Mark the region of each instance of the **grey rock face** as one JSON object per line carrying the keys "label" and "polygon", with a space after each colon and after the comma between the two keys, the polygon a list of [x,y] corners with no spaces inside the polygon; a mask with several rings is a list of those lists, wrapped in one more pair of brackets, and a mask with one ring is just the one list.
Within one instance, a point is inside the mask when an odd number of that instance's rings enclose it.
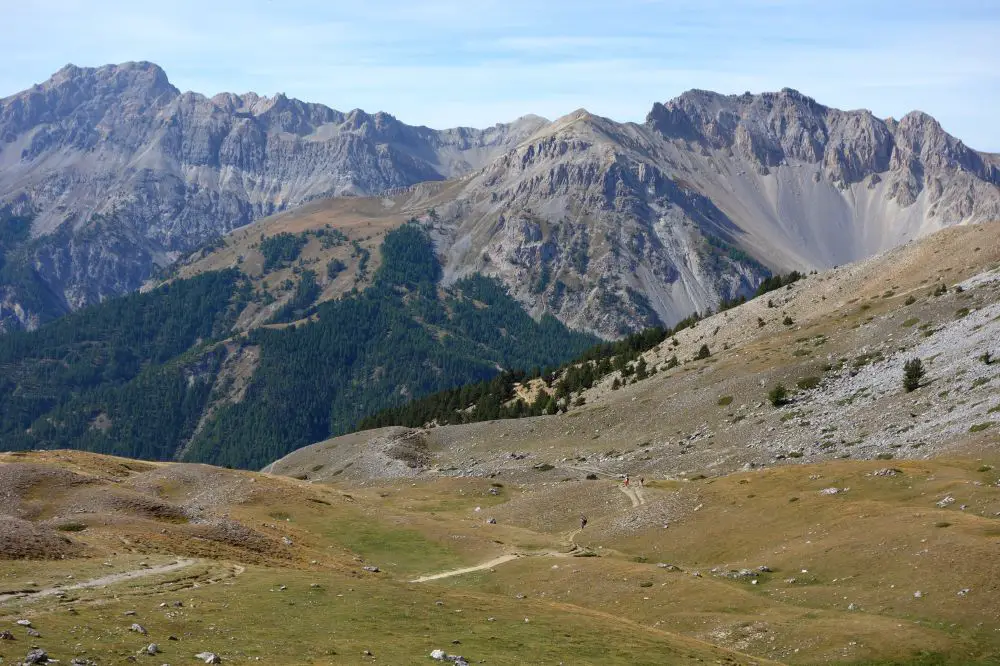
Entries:
{"label": "grey rock face", "polygon": [[446,276],[452,280],[477,271],[498,276],[533,314],[552,313],[572,326],[610,337],[661,321],[668,324],[753,290],[762,275],[762,264],[775,271],[819,269],[858,260],[946,226],[1000,218],[1000,175],[996,157],[971,151],[927,115],[914,111],[898,122],[879,120],[869,112],[828,109],[794,90],[757,95],[727,96],[693,90],[665,104],[655,104],[644,125],[620,124],[579,111],[557,120],[470,178],[453,206],[442,212],[439,245],[447,259]]}
{"label": "grey rock face", "polygon": [[830,109],[795,91],[727,96],[696,90],[654,107],[643,124],[621,124],[580,111],[552,122],[532,116],[484,130],[411,127],[384,113],[342,112],[288,98],[224,93],[211,98],[178,91],[155,64],[130,63],[91,69],[67,66],[45,83],[0,101],[0,209],[33,214],[32,238],[6,254],[19,281],[0,280],[0,330],[36,326],[47,317],[138,288],[151,274],[211,239],[254,220],[316,198],[389,192],[422,181],[461,177],[454,200],[437,207],[433,230],[448,282],[476,272],[497,276],[533,315],[553,314],[569,325],[611,337],[660,322],[669,324],[752,291],[766,272],[824,268],[857,260],[947,226],[1000,218],[1000,158],[970,150],[924,113],[912,112],[898,121],[877,119],[870,112]]}
{"label": "grey rock face", "polygon": [[472,177],[454,205],[440,209],[440,247],[444,248],[446,280],[453,280],[475,272],[498,276],[533,315],[553,314],[571,326],[611,338],[658,323],[672,324],[694,312],[718,307],[721,299],[730,299],[753,290],[767,270],[749,257],[736,261],[730,256],[737,230],[709,199],[677,182],[664,163],[649,158],[654,145],[638,126],[620,125],[581,110],[552,124]]}
{"label": "grey rock face", "polygon": [[844,111],[828,108],[793,90],[757,95],[726,96],[703,91],[690,91],[672,101],[654,106],[644,126],[664,148],[660,151],[695,188],[709,198],[748,234],[744,244],[767,263],[783,268],[827,267],[856,260],[950,225],[1000,218],[1000,162],[995,155],[977,153],[946,133],[934,119],[920,111],[907,114],[899,121],[878,119],[867,111]]}
{"label": "grey rock face", "polygon": [[[159,67],[148,62],[94,68],[65,67],[44,83],[0,101],[0,204],[16,201],[34,215],[33,240],[23,251],[22,264],[36,276],[56,310],[74,308],[138,288],[154,271],[209,240],[256,219],[318,197],[367,194],[462,174],[482,165],[546,121],[532,117],[485,130],[459,129],[440,131],[405,125],[388,114],[346,113],[284,97],[224,94],[211,98],[176,90]],[[20,291],[0,284],[0,328],[35,327],[41,312]]]}

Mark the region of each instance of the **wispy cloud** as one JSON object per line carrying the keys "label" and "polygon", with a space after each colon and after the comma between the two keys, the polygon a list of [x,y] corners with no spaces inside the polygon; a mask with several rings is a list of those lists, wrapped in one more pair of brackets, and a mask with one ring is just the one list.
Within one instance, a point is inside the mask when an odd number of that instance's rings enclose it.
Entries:
{"label": "wispy cloud", "polygon": [[213,94],[225,90],[283,93],[345,109],[387,110],[406,121],[434,126],[488,125],[530,112],[553,117],[580,107],[621,120],[641,120],[652,104],[694,87],[732,93],[794,87],[828,105],[871,109],[878,114],[899,116],[916,107],[937,116],[946,128],[977,148],[1000,151],[1000,127],[993,114],[1000,103],[1000,53],[995,43],[1000,31],[1000,7],[980,0],[915,0],[905,6],[846,0],[834,4],[799,0],[619,0],[613,4],[602,0],[428,0],[418,3],[396,0],[338,3],[316,0],[175,0],[169,3],[137,3],[118,0],[35,0],[2,10],[8,29],[0,71],[0,95],[14,92],[44,79],[66,62],[88,65],[143,59],[161,64],[177,87]]}

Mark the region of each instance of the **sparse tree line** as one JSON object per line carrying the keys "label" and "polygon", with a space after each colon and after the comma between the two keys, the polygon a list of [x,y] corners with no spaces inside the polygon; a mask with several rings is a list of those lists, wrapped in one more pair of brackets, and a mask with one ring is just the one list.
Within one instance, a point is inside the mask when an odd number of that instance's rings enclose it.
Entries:
{"label": "sparse tree line", "polygon": [[[642,381],[657,373],[657,368],[650,368],[642,354],[657,347],[682,330],[692,327],[713,312],[691,314],[671,328],[653,327],[628,336],[621,340],[596,345],[568,363],[552,368],[508,371],[490,380],[445,391],[372,415],[361,420],[357,427],[364,429],[393,425],[417,427],[432,423],[443,425],[548,415],[565,412],[572,406],[583,406],[584,398],[579,394],[614,373],[611,390],[617,390],[630,382]],[[793,271],[789,275],[768,277],[757,290],[756,296],[793,284],[804,276]],[[518,388],[536,380],[542,383],[533,400],[527,402],[518,395]],[[711,349],[703,343],[692,360],[703,360],[711,357]],[[747,302],[744,296],[731,301],[723,300],[719,312]],[[665,364],[662,369],[668,370],[681,365],[675,354]],[[675,348],[679,344],[674,338],[671,343]]]}

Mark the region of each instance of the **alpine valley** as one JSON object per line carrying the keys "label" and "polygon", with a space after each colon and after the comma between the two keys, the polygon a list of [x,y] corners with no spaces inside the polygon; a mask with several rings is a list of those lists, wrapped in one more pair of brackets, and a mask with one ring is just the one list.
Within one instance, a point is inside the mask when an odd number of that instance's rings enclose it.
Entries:
{"label": "alpine valley", "polygon": [[180,93],[152,63],[64,69],[44,83],[0,102],[0,660],[4,664],[456,664],[995,666],[1000,662],[1000,157],[971,150],[919,111],[896,120],[827,108],[792,90],[734,97],[695,90],[652,108],[644,124],[622,124],[579,111],[551,122],[531,115],[487,130],[412,128],[385,114],[345,113],[279,96]]}
{"label": "alpine valley", "polygon": [[[41,84],[0,101],[0,328],[0,439],[5,449],[74,448],[152,459],[187,459],[256,469],[301,446],[354,430],[363,419],[430,394],[518,370],[538,376],[582,354],[601,340],[682,327],[744,300],[793,270],[797,275],[867,258],[943,228],[1000,219],[1000,157],[970,150],[922,112],[883,121],[869,112],[830,109],[793,90],[735,97],[695,90],[652,108],[644,124],[618,123],[580,110],[551,122],[532,115],[484,130],[411,128],[385,113],[341,112],[282,96],[182,93],[150,62],[89,68],[67,66]],[[524,413],[551,409],[543,399]],[[565,410],[569,397],[564,393],[553,407]]]}

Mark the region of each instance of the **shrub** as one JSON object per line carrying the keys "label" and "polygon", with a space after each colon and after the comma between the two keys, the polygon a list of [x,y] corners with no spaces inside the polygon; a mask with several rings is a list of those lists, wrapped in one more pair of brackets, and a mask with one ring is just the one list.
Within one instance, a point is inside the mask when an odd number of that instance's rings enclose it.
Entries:
{"label": "shrub", "polygon": [[65,522],[67,523],[62,523],[56,526],[56,529],[60,531],[71,532],[75,532],[82,531],[87,529],[87,525],[83,523],[79,522]]}
{"label": "shrub", "polygon": [[947,293],[947,287],[942,283],[935,288],[932,293],[933,296],[941,296]]}
{"label": "shrub", "polygon": [[332,259],[327,265],[327,275],[329,280],[333,280],[343,271],[347,268],[346,264],[342,261],[338,259]]}
{"label": "shrub", "polygon": [[920,387],[921,381],[925,374],[925,370],[921,361],[918,357],[907,361],[904,366],[903,386],[906,392],[911,392]]}
{"label": "shrub", "polygon": [[553,470],[554,466],[548,463],[543,463],[535,466],[534,467],[535,470],[544,472]]}
{"label": "shrub", "polygon": [[787,391],[783,385],[779,383],[770,390],[767,397],[771,404],[776,407],[787,404],[787,398],[788,396]]}
{"label": "shrub", "polygon": [[956,318],[962,318],[968,315],[970,311],[968,307],[964,307],[959,309],[956,311]]}
{"label": "shrub", "polygon": [[910,294],[904,302],[904,305],[911,305],[915,303],[916,302],[916,298]]}
{"label": "shrub", "polygon": [[799,379],[796,384],[799,389],[804,390],[812,390],[819,386],[821,379],[817,376],[810,376]]}
{"label": "shrub", "polygon": [[889,460],[893,459],[893,454],[889,453],[881,453],[876,456],[877,461],[878,460]]}
{"label": "shrub", "polygon": [[794,323],[793,319],[789,316],[787,315],[783,318],[782,322],[784,325],[789,326],[793,325]]}
{"label": "shrub", "polygon": [[585,478],[588,480],[597,480],[598,478],[597,474],[595,473],[588,473]]}
{"label": "shrub", "polygon": [[711,354],[707,344],[703,344],[700,348],[695,357],[695,360],[700,360],[708,358],[712,355]]}
{"label": "shrub", "polygon": [[981,432],[993,426],[995,422],[985,422],[973,425],[969,428],[969,432],[974,433]]}
{"label": "shrub", "polygon": [[978,358],[986,365],[991,365],[997,361],[991,354],[991,352],[987,351]]}
{"label": "shrub", "polygon": [[718,399],[717,404],[720,406],[726,406],[731,405],[734,399],[733,396],[723,396]]}

